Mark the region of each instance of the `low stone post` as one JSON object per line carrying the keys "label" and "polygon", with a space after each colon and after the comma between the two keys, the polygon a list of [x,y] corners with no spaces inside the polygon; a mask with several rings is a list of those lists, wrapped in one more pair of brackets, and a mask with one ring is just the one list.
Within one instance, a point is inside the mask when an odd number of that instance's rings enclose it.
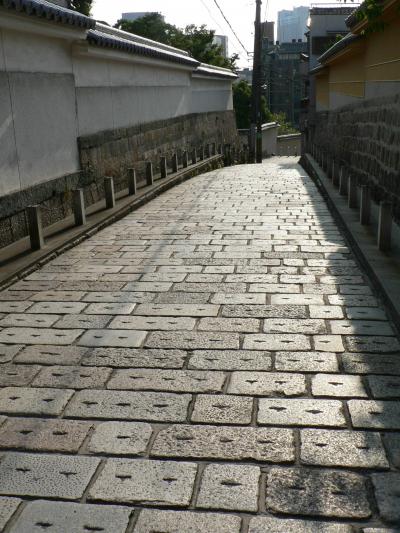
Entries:
{"label": "low stone post", "polygon": [[212,156],[215,156],[217,151],[216,144],[214,141],[212,144]]}
{"label": "low stone post", "polygon": [[186,150],[182,152],[182,164],[183,168],[187,168],[188,166],[188,153]]}
{"label": "low stone post", "polygon": [[218,147],[218,154],[221,155],[222,155],[223,151],[223,149],[222,144],[219,144]]}
{"label": "low stone post", "polygon": [[168,173],[167,163],[167,159],[166,156],[161,156],[160,161],[160,174],[162,179],[167,177]]}
{"label": "low stone post", "polygon": [[196,148],[193,148],[192,153],[192,164],[196,164],[197,162],[197,152]]}
{"label": "low stone post", "polygon": [[154,180],[153,171],[153,166],[152,162],[146,162],[146,182],[148,186],[154,185],[153,184]]}
{"label": "low stone post", "polygon": [[44,246],[44,241],[41,214],[39,205],[33,205],[26,208],[28,227],[30,239],[31,247],[32,250],[41,250]]}
{"label": "low stone post", "polygon": [[114,185],[114,181],[113,177],[105,177],[104,180],[105,202],[106,200],[106,209],[110,209],[115,207],[115,200]]}
{"label": "low stone post", "polygon": [[128,168],[128,185],[129,195],[135,195],[137,191],[137,189],[136,172],[134,168]]}
{"label": "low stone post", "polygon": [[380,251],[389,251],[391,248],[392,221],[392,203],[387,201],[381,201],[379,211],[378,236],[378,247]]}
{"label": "low stone post", "polygon": [[178,172],[178,155],[175,153],[174,153],[171,160],[171,164],[172,172],[174,173]]}
{"label": "low stone post", "polygon": [[357,180],[355,176],[349,174],[348,179],[348,206],[351,208],[356,208],[357,206]]}
{"label": "low stone post", "polygon": [[370,189],[368,185],[361,185],[360,210],[360,221],[361,225],[370,225],[371,204],[371,200]]}
{"label": "low stone post", "polygon": [[332,182],[335,187],[338,187],[339,183],[339,177],[338,173],[339,171],[339,167],[337,163],[335,163],[335,160],[332,160]]}
{"label": "low stone post", "polygon": [[210,144],[207,143],[205,146],[205,158],[210,158]]}
{"label": "low stone post", "polygon": [[85,204],[84,199],[84,194],[83,189],[77,189],[72,191],[72,204],[74,216],[75,224],[77,226],[81,226],[86,224]]}
{"label": "low stone post", "polygon": [[203,161],[205,157],[205,153],[204,146],[203,144],[200,148],[200,152],[199,157],[201,161]]}
{"label": "low stone post", "polygon": [[348,192],[347,175],[347,170],[345,166],[341,164],[339,175],[339,194],[343,196],[347,196]]}

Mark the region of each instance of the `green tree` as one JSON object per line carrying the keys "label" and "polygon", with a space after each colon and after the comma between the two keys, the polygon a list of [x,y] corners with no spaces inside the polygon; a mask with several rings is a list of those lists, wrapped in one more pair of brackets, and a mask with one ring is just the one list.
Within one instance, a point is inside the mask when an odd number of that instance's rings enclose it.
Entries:
{"label": "green tree", "polygon": [[213,65],[228,68],[235,70],[238,55],[234,55],[229,58],[224,58],[221,47],[213,42],[215,32],[209,29],[204,25],[199,27],[195,25],[190,25],[183,29],[179,28],[164,21],[163,17],[157,13],[153,13],[132,21],[122,19],[118,21],[115,27],[134,34],[138,35],[181,49],[185,50],[196,60]]}
{"label": "green tree", "polygon": [[[251,122],[251,106],[252,88],[248,82],[244,80],[240,80],[239,82],[233,84],[233,101],[238,129],[249,129]],[[265,97],[262,97],[261,106],[262,123],[273,121],[273,116],[268,109]]]}
{"label": "green tree", "polygon": [[70,0],[69,5],[70,3],[70,9],[81,13],[87,16],[90,16],[91,7],[92,7],[94,0]]}

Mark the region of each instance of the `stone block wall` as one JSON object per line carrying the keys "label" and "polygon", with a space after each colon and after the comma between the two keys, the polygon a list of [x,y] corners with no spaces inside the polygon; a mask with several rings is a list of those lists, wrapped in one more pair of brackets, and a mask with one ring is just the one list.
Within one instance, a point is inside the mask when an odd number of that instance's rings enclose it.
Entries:
{"label": "stone block wall", "polygon": [[139,186],[145,179],[144,169],[146,161],[152,161],[155,173],[159,172],[159,160],[162,155],[167,156],[169,161],[175,151],[180,155],[184,149],[190,150],[194,147],[198,148],[207,143],[227,144],[238,145],[238,139],[234,111],[223,111],[188,115],[161,121],[152,122],[132,127],[103,132],[78,139],[79,151],[82,171],[46,181],[20,191],[0,197],[0,249],[28,235],[25,207],[39,203],[42,207],[42,219],[44,227],[50,226],[72,214],[71,201],[71,190],[83,187],[86,207],[104,199],[103,177],[114,176],[116,192],[127,188],[127,168],[132,167],[136,169]]}
{"label": "stone block wall", "polygon": [[351,173],[357,177],[359,183],[370,185],[374,200],[378,202],[383,199],[393,201],[395,218],[400,221],[400,94],[388,97],[378,98],[347,106],[334,111],[323,112],[317,113],[310,123],[306,145],[312,142],[326,151],[330,157],[345,164]]}

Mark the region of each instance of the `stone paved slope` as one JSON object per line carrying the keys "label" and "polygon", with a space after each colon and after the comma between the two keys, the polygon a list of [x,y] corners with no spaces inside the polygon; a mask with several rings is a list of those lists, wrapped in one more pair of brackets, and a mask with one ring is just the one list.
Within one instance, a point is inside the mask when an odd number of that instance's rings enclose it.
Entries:
{"label": "stone paved slope", "polygon": [[256,166],[237,166],[206,174],[176,187],[0,294],[0,527],[7,533],[289,533],[335,533],[395,531],[400,522],[400,341],[315,187],[293,158],[275,158]]}

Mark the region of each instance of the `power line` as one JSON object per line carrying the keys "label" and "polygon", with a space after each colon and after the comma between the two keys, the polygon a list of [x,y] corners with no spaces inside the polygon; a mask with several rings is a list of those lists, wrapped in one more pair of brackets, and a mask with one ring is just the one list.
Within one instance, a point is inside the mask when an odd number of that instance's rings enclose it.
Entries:
{"label": "power line", "polygon": [[[205,2],[204,0],[200,0],[204,7],[207,11],[209,14],[209,15],[213,21],[219,29],[223,35],[224,31],[221,26],[218,22],[214,17],[211,11],[208,6]],[[240,50],[234,45],[232,45],[236,52]]]}
{"label": "power line", "polygon": [[247,54],[249,54],[248,50],[246,48],[242,42],[239,38],[237,34],[233,28],[231,24],[225,15],[219,4],[217,0],[214,0],[215,5],[216,5],[224,19],[228,25],[232,32],[243,49],[246,53]]}

